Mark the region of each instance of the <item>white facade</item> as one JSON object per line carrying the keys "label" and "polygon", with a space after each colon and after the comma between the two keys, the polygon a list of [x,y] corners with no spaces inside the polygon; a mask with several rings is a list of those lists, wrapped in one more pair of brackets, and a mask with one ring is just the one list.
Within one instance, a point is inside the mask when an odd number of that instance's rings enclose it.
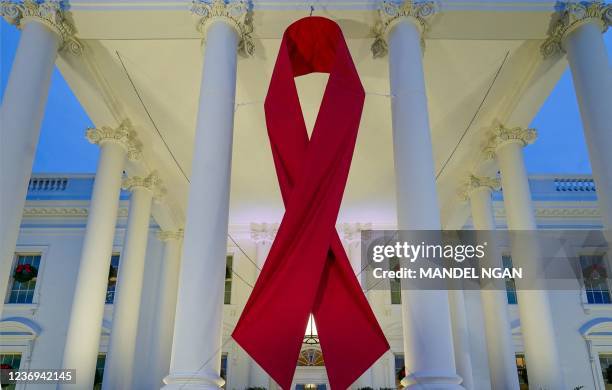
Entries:
{"label": "white facade", "polygon": [[[0,329],[0,354],[21,353],[21,367],[60,367],[76,274],[79,263],[93,179],[91,175],[36,175],[31,182],[16,250],[16,254],[41,254],[41,261],[32,304],[5,304]],[[612,304],[588,304],[583,291],[550,292],[555,333],[559,348],[559,360],[568,388],[584,385],[586,389],[606,389],[598,356],[612,355]],[[229,337],[249,294],[256,275],[256,269],[246,256],[253,260],[261,257],[261,243],[272,237],[277,226],[274,221],[258,221],[250,225],[230,226],[229,233],[233,239],[227,241],[227,254],[233,258],[233,271],[230,292],[230,303],[223,306],[223,353],[227,358],[227,389],[243,389],[254,385],[250,359]],[[602,225],[591,177],[544,176],[529,178],[538,226],[543,229],[601,229]],[[161,385],[161,378],[166,374],[159,371],[153,358],[158,339],[154,332],[159,323],[159,307],[157,303],[162,279],[164,243],[158,237],[159,226],[151,219],[147,249],[133,370],[133,389],[150,389]],[[376,388],[397,386],[393,354],[403,354],[401,307],[392,303],[389,291],[369,291],[368,296],[392,349],[372,369],[366,383],[356,384],[354,388],[369,386]],[[469,343],[472,362],[474,389],[491,389],[480,292],[468,290],[464,295],[469,329]],[[128,193],[122,192],[112,253],[121,253],[123,249],[128,208]],[[512,332],[514,353],[521,355],[524,351],[517,304],[508,304],[509,322]],[[325,367],[298,367],[295,383],[326,383]],[[112,323],[113,305],[106,304],[99,353],[107,354]],[[389,228],[385,226],[338,223],[348,246],[360,228]],[[505,228],[506,220],[501,193],[497,192],[492,197],[497,228]],[[166,349],[164,358],[168,361],[170,352]],[[469,220],[464,228],[473,228]],[[358,256],[358,251],[351,251],[351,256]]]}
{"label": "white facade", "polygon": [[[77,369],[76,385],[59,385],[61,389],[88,389],[95,385],[100,353],[107,353],[103,389],[219,389],[227,376],[226,388],[276,387],[229,338],[284,211],[266,135],[263,101],[282,32],[290,23],[311,13],[338,21],[367,94],[359,136],[338,220],[354,265],[358,264],[355,234],[366,227],[420,229],[612,229],[611,127],[612,77],[602,35],[612,22],[612,6],[601,2],[391,1],[331,1],[310,6],[283,0],[260,1],[217,0],[130,2],[76,0],[68,2],[46,1],[0,2],[0,14],[23,31],[0,111],[0,291],[8,291],[0,306],[1,357],[20,367]],[[607,289],[599,292],[599,304],[589,304],[586,292],[517,291],[518,305],[506,306],[501,296],[469,292],[421,291],[402,292],[401,304],[392,304],[390,293],[369,291],[367,295],[393,349],[359,379],[354,387],[394,388],[396,357],[405,352],[406,378],[400,378],[409,389],[518,389],[513,355],[525,353],[532,388],[555,390],[580,388],[605,389],[600,362],[608,358],[612,317]],[[573,76],[594,178],[527,178],[521,149],[536,140],[536,131],[527,127],[569,63]],[[101,150],[95,178],[72,176],[29,177],[54,62],[95,125],[85,136]],[[298,78],[297,86],[307,127],[312,127],[327,79],[321,74]],[[18,264],[36,264],[39,268],[34,291],[15,291],[12,274]],[[326,384],[323,366],[298,367],[294,385]],[[120,256],[114,304],[105,305],[110,266],[116,263]],[[537,253],[514,247],[503,250],[539,265]],[[504,191],[503,201],[495,191],[498,171]],[[303,358],[318,358],[315,350],[305,348]],[[232,272],[225,271],[226,257],[232,261]],[[600,261],[610,263],[605,250]]]}

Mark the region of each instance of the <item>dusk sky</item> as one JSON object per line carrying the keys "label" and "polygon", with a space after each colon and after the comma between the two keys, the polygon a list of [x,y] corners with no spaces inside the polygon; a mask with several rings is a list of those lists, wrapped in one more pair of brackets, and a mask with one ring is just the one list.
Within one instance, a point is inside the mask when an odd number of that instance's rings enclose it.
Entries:
{"label": "dusk sky", "polygon": [[[535,144],[525,149],[525,157],[528,171],[532,174],[583,174],[591,171],[579,113],[572,83],[571,74],[567,70],[531,125],[538,130],[539,136]],[[84,136],[84,130],[93,124],[56,68],[53,74],[50,92],[33,169],[36,173],[49,172],[91,173],[95,172],[98,155],[98,148],[88,143]],[[1,20],[0,25],[0,92],[3,94],[19,38],[19,30]],[[608,32],[605,36],[608,53],[612,58],[612,34]]]}

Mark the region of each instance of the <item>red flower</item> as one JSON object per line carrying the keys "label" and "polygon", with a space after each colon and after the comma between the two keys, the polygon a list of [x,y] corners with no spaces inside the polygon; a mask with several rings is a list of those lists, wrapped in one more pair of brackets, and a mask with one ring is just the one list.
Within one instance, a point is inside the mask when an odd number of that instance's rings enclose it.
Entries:
{"label": "red flower", "polygon": [[18,273],[24,273],[22,272],[29,273],[33,273],[33,267],[29,264],[21,264],[17,266],[15,272]]}

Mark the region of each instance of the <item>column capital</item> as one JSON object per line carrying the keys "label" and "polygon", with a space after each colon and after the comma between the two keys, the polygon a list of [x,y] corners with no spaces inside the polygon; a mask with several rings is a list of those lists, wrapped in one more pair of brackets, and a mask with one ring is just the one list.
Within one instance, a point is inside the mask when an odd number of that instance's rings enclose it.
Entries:
{"label": "column capital", "polygon": [[142,144],[139,140],[129,121],[125,120],[116,128],[112,128],[105,126],[101,128],[90,128],[86,130],[86,137],[90,143],[100,145],[106,142],[115,142],[123,146],[127,152],[128,159],[133,160],[138,160],[142,155]]}
{"label": "column capital", "polygon": [[279,223],[250,223],[251,233],[251,237],[257,244],[264,243],[269,243],[273,241],[277,233],[279,227]]}
{"label": "column capital", "polygon": [[587,23],[592,22],[596,23],[604,33],[612,23],[612,4],[605,4],[600,1],[567,1],[558,3],[556,12],[554,13],[548,37],[541,47],[541,52],[544,58],[547,58],[557,54],[565,52],[564,41],[570,33],[579,27]]}
{"label": "column capital", "polygon": [[425,45],[423,37],[429,28],[428,20],[438,11],[438,3],[430,0],[417,2],[409,0],[405,0],[399,3],[392,0],[382,0],[379,4],[378,11],[379,19],[375,24],[373,32],[375,36],[375,40],[371,47],[374,58],[384,57],[388,51],[387,37],[389,33],[395,24],[402,20],[407,19],[411,20],[421,32],[421,44],[424,50]]}
{"label": "column capital", "polygon": [[484,149],[487,158],[494,159],[498,149],[503,146],[512,143],[518,143],[524,146],[531,144],[537,139],[537,130],[530,128],[524,128],[520,127],[508,128],[502,125],[499,125],[491,131]]}
{"label": "column capital", "polygon": [[469,200],[473,192],[479,190],[484,189],[492,192],[497,191],[501,188],[501,182],[499,178],[495,177],[491,177],[470,175],[466,182],[464,184],[460,192],[460,196],[461,196],[463,200]]}
{"label": "column capital", "polygon": [[193,15],[199,18],[197,24],[196,28],[202,35],[205,39],[207,30],[213,21],[220,20],[232,26],[235,30],[239,37],[238,52],[246,57],[253,56],[255,47],[252,35],[253,30],[252,13],[252,7],[249,0],[192,0],[191,11]]}
{"label": "column capital", "polygon": [[156,172],[154,172],[145,177],[134,176],[123,179],[122,184],[122,188],[132,192],[136,188],[144,188],[151,192],[156,200],[158,200],[164,197],[167,191],[161,179]]}
{"label": "column capital", "polygon": [[21,29],[24,25],[30,21],[35,21],[43,24],[57,34],[60,38],[60,50],[65,50],[75,55],[80,55],[83,50],[83,46],[75,36],[75,29],[73,25],[67,21],[65,12],[66,8],[65,2],[60,0],[46,0],[42,1],[30,0],[25,0],[22,2],[17,2],[9,0],[2,0],[0,3],[0,14],[7,22],[12,24]]}
{"label": "column capital", "polygon": [[177,240],[181,240],[183,237],[184,233],[183,229],[179,229],[176,231],[161,231],[161,230],[157,232],[157,238],[161,241],[165,242],[168,241]]}
{"label": "column capital", "polygon": [[372,230],[372,223],[343,223],[338,226],[338,230],[339,230],[341,234],[342,240],[349,243],[353,242],[360,241],[361,237],[361,230]]}

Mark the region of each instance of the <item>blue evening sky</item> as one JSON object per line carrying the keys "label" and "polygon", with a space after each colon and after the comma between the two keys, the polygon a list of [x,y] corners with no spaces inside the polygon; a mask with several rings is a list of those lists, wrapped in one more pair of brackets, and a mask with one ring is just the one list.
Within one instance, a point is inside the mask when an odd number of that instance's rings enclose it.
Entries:
{"label": "blue evening sky", "polygon": [[[528,171],[532,174],[591,173],[585,141],[583,137],[581,121],[573,88],[571,76],[568,69],[532,123],[539,133],[538,141],[526,149],[525,156]],[[98,154],[98,148],[88,143],[84,137],[84,130],[93,124],[56,68],[53,74],[49,97],[33,169],[34,172],[59,172],[86,173],[95,171]],[[0,93],[3,94],[19,39],[19,31],[4,21],[0,21]],[[612,59],[612,34],[606,33],[605,39],[609,55]]]}

